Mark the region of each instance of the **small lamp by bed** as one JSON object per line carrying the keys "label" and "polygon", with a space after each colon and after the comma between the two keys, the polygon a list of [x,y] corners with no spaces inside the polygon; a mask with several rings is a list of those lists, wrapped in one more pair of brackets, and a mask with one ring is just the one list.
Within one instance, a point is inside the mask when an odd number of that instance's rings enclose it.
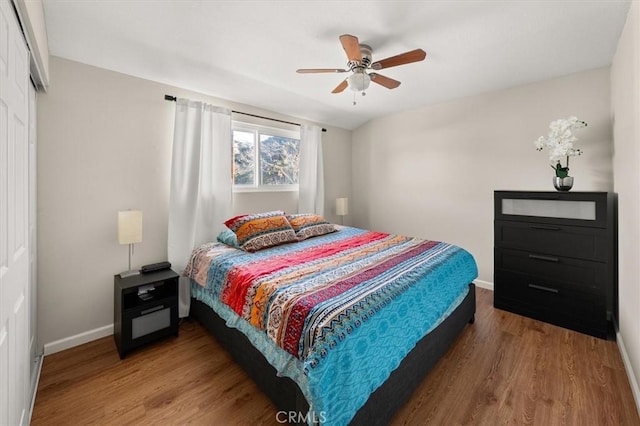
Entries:
{"label": "small lamp by bed", "polygon": [[129,244],[129,261],[128,265],[129,269],[127,271],[120,273],[120,277],[123,278],[139,274],[140,272],[131,268],[131,260],[133,252],[133,244],[142,242],[142,211],[137,210],[118,211],[118,240],[119,244]]}
{"label": "small lamp by bed", "polygon": [[348,198],[337,198],[336,201],[336,215],[340,217],[341,221],[341,225],[343,225],[343,217],[347,215],[348,215]]}

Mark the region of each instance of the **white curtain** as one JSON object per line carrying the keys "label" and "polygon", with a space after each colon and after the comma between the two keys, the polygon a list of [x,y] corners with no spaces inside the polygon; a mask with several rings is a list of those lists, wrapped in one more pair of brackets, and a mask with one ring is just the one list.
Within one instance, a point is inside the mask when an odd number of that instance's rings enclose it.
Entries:
{"label": "white curtain", "polygon": [[[181,274],[186,266],[193,248],[207,242],[214,241],[219,232],[223,229],[223,222],[231,216],[232,190],[231,169],[232,155],[231,114],[230,110],[186,99],[178,99],[176,105],[169,206],[168,243],[168,259],[175,271]],[[184,317],[189,314],[190,302],[190,290],[189,281],[181,275],[180,279],[179,316]]]}
{"label": "white curtain", "polygon": [[324,215],[324,187],[323,164],[322,148],[321,127],[310,125],[301,125],[301,132],[299,154],[299,192],[298,213],[312,213]]}

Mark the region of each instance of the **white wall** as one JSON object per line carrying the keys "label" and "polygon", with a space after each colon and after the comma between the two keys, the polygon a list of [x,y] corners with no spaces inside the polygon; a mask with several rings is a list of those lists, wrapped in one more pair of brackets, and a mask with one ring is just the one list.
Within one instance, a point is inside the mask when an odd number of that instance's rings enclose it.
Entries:
{"label": "white wall", "polygon": [[624,359],[631,381],[637,405],[640,409],[640,323],[637,316],[640,311],[640,116],[640,4],[633,2],[630,9],[624,29],[618,44],[611,70],[612,106],[614,141],[614,187],[619,197],[619,341]]}
{"label": "white wall", "polygon": [[584,150],[584,155],[571,161],[570,174],[575,177],[574,191],[612,190],[612,142],[611,137],[609,68],[604,68],[423,108],[377,119],[355,130],[353,134],[352,188],[355,226],[449,242],[468,249],[478,261],[480,280],[493,283],[493,190],[540,190],[555,191],[552,185],[553,171],[550,167],[547,154],[535,150],[533,142],[538,136],[547,134],[549,122],[553,119],[575,115],[589,124],[575,134],[581,139],[576,145]]}
{"label": "white wall", "polygon": [[[164,94],[186,97],[250,113],[299,122],[295,117],[288,117],[169,86],[58,58],[52,57],[50,61],[51,82],[48,92],[38,97],[38,269],[39,285],[38,316],[39,347],[48,343],[49,352],[111,333],[113,318],[113,275],[127,269],[127,247],[118,245],[116,237],[116,211],[132,208],[142,209],[144,217],[143,242],[135,246],[134,267],[166,259],[169,174],[175,103],[164,101]],[[328,131],[323,134],[326,181],[327,207],[337,194],[348,194],[350,189],[351,131],[324,126]],[[297,208],[297,199],[284,193],[242,195],[243,208],[259,210],[286,203]],[[63,340],[86,332],[90,333],[68,341]],[[329,219],[337,219],[331,214],[326,214]]]}

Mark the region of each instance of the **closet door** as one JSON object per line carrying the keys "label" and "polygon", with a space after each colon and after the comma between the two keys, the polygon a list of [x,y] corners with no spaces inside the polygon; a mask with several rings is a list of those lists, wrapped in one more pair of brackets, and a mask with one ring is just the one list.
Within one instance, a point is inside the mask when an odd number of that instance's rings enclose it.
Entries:
{"label": "closet door", "polygon": [[42,350],[37,347],[37,239],[37,231],[36,222],[37,212],[36,208],[37,192],[37,174],[36,176],[37,164],[36,149],[37,145],[36,120],[37,114],[36,109],[37,99],[36,90],[33,84],[29,84],[29,157],[28,161],[29,177],[29,223],[28,227],[29,241],[29,309],[30,313],[29,344],[30,386],[29,395],[29,404],[35,391],[36,379],[39,369],[39,363]]}
{"label": "closet door", "polygon": [[28,124],[29,62],[28,51],[11,4],[9,0],[0,0],[0,424],[15,425],[28,423],[29,363],[29,255],[30,251],[28,227],[29,223],[28,203],[29,185],[28,162],[29,157],[28,142]]}

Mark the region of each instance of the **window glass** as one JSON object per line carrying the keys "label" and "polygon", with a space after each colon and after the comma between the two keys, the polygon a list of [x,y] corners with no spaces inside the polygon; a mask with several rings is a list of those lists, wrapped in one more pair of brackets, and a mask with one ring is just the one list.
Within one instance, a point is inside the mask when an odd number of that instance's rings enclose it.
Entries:
{"label": "window glass", "polygon": [[260,137],[260,159],[261,183],[265,185],[290,185],[298,183],[299,145],[299,140],[285,137],[261,134]]}
{"label": "window glass", "polygon": [[299,132],[289,130],[270,128],[249,124],[234,122],[233,127],[233,175],[234,189],[241,191],[252,191],[297,190],[299,163]]}
{"label": "window glass", "polygon": [[255,180],[255,134],[251,132],[233,130],[233,175],[234,185],[253,185]]}

